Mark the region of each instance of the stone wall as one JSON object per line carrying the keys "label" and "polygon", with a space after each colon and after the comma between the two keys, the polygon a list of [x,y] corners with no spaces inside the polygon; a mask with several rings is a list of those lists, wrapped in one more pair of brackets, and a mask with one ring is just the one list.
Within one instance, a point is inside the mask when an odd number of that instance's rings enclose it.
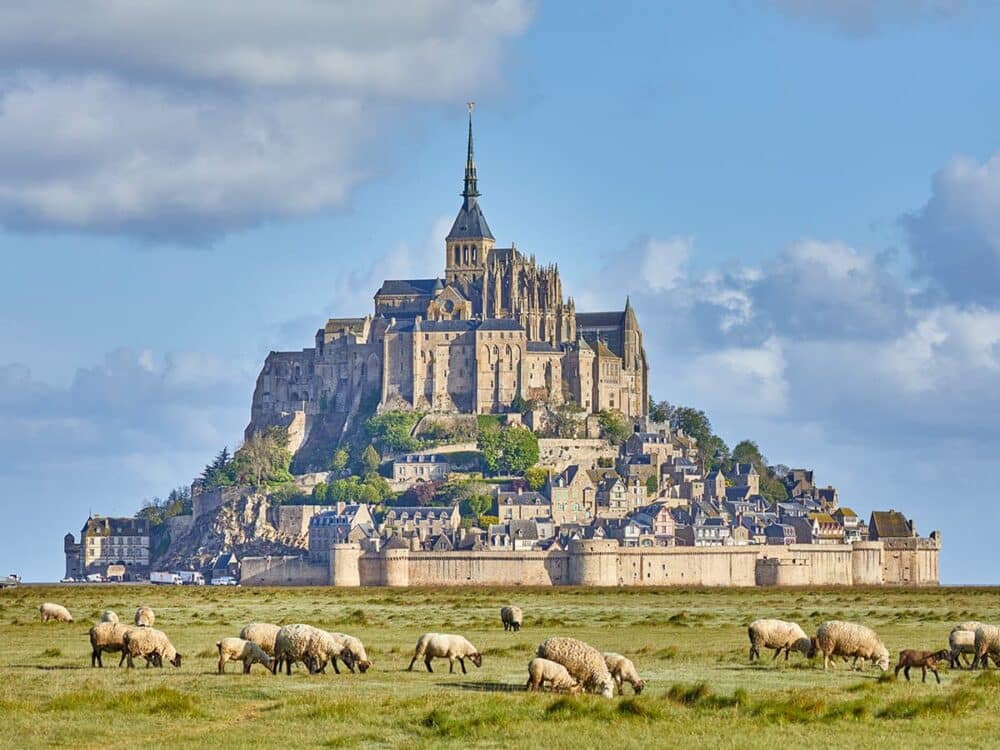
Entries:
{"label": "stone wall", "polygon": [[273,524],[280,533],[295,537],[308,535],[310,521],[313,516],[324,511],[334,510],[333,506],[307,505],[284,505],[273,508],[274,518]]}
{"label": "stone wall", "polygon": [[345,586],[551,586],[568,585],[609,587],[624,586],[823,586],[846,585],[937,585],[940,548],[935,540],[913,539],[889,547],[883,542],[830,545],[623,548],[608,540],[581,540],[572,542],[568,551],[534,552],[489,551],[475,552],[420,552],[390,549],[381,553],[363,553],[356,544],[335,545],[329,566],[308,564],[301,558],[248,558],[243,560],[243,582],[249,585],[326,584]]}
{"label": "stone wall", "polygon": [[619,450],[603,439],[576,439],[544,438],[539,440],[539,465],[552,468],[559,473],[571,465],[578,465],[584,469],[589,469],[596,465],[598,458],[607,458],[613,461],[619,456]]}
{"label": "stone wall", "polygon": [[239,499],[242,489],[237,487],[217,487],[212,489],[192,492],[193,521],[204,515],[214,512],[224,504]]}

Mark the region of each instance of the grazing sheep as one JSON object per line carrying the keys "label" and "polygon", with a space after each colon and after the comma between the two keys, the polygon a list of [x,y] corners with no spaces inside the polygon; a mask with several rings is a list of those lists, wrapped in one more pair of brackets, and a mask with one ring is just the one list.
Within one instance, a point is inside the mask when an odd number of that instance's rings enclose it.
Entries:
{"label": "grazing sheep", "polygon": [[[353,674],[355,664],[361,673],[365,673],[371,666],[371,662],[368,658],[365,648],[361,640],[353,636],[347,634],[334,632],[330,634],[340,640],[350,652],[353,658],[353,664],[349,662],[344,662]],[[334,661],[334,666],[336,669],[336,664]]]}
{"label": "grazing sheep", "polygon": [[240,633],[241,638],[254,642],[266,653],[271,656],[274,656],[275,644],[275,640],[281,626],[268,623],[251,623],[243,628]]}
{"label": "grazing sheep", "polygon": [[259,663],[269,670],[271,666],[271,657],[267,654],[254,642],[240,638],[226,637],[217,642],[216,646],[219,653],[218,670],[220,674],[224,673],[225,664],[229,661],[243,661],[243,674],[249,674],[251,667],[254,663]]}
{"label": "grazing sheep", "polygon": [[974,656],[976,652],[975,645],[975,631],[953,629],[949,637],[950,654],[949,663],[952,668],[969,668],[969,663],[967,659],[963,662],[963,657],[970,654]]}
{"label": "grazing sheep", "polygon": [[985,624],[981,624],[976,630],[974,638],[975,656],[971,669],[988,668],[991,657],[996,665],[1000,665],[1000,627]]}
{"label": "grazing sheep", "polygon": [[116,623],[120,622],[118,614],[111,610],[104,610],[101,614],[100,622],[109,622]]}
{"label": "grazing sheep", "polygon": [[150,607],[144,606],[140,606],[136,611],[134,618],[135,625],[139,627],[152,627],[155,622],[155,613]]}
{"label": "grazing sheep", "polygon": [[870,660],[878,666],[881,671],[886,671],[890,665],[888,651],[875,632],[866,626],[855,623],[840,621],[828,621],[821,624],[808,655],[811,659],[818,651],[823,654],[824,672],[828,667],[831,656],[854,657],[853,669],[857,667],[858,660]]}
{"label": "grazing sheep", "polygon": [[111,653],[120,652],[121,656],[118,667],[121,667],[126,658],[124,639],[124,634],[133,629],[133,626],[114,621],[106,621],[94,625],[89,632],[89,636],[92,649],[92,667],[103,667],[102,652],[107,652]]}
{"label": "grazing sheep", "polygon": [[500,613],[503,626],[505,631],[511,630],[515,632],[519,631],[523,622],[523,612],[519,607],[513,606],[506,606],[501,608]]}
{"label": "grazing sheep", "polygon": [[614,682],[601,652],[578,639],[566,637],[553,637],[540,644],[537,650],[537,656],[562,664],[575,679],[580,682],[584,689],[589,692],[600,694],[607,698],[612,698],[614,694]]}
{"label": "grazing sheep", "polygon": [[42,604],[39,608],[42,623],[51,620],[58,622],[75,622],[69,611],[63,606],[55,603],[47,602]]}
{"label": "grazing sheep", "polygon": [[968,631],[974,633],[977,628],[984,623],[977,621],[966,621],[957,624],[952,628],[952,632],[959,631]]}
{"label": "grazing sheep", "polygon": [[783,650],[787,662],[790,650],[796,650],[807,656],[811,649],[811,641],[802,628],[797,623],[774,619],[757,619],[748,626],[748,634],[750,642],[749,660],[760,659],[760,649],[764,647],[774,650],[773,662]]}
{"label": "grazing sheep", "polygon": [[130,669],[134,667],[133,658],[141,656],[147,660],[147,667],[150,661],[157,666],[162,668],[164,660],[168,661],[176,667],[181,667],[181,656],[170,642],[165,633],[157,629],[146,627],[136,627],[131,629],[124,634],[124,645],[127,655],[127,667]]}
{"label": "grazing sheep", "polygon": [[310,673],[322,671],[328,661],[332,661],[335,672],[340,673],[335,661],[338,657],[347,664],[353,666],[354,658],[352,653],[341,640],[328,632],[307,624],[294,624],[281,627],[275,638],[274,657],[272,664],[272,672],[276,674],[283,661],[286,667],[286,674],[290,675],[292,663],[302,661]]}
{"label": "grazing sheep", "polygon": [[895,676],[898,677],[899,671],[903,669],[906,680],[910,680],[909,672],[912,667],[920,667],[922,672],[922,682],[926,682],[926,675],[928,668],[934,675],[939,685],[940,679],[936,666],[937,662],[949,660],[951,655],[949,650],[943,649],[935,652],[907,649],[900,651],[899,660],[895,668]]}
{"label": "grazing sheep", "polygon": [[539,690],[545,682],[549,683],[550,690],[566,690],[572,694],[578,694],[582,689],[580,685],[569,673],[563,665],[546,659],[536,657],[528,665],[529,678],[527,682],[527,689],[533,691]]}
{"label": "grazing sheep", "polygon": [[417,642],[414,655],[407,670],[412,671],[414,664],[418,658],[423,657],[428,672],[433,672],[431,664],[432,658],[447,658],[449,662],[449,673],[454,673],[454,663],[456,659],[460,664],[463,674],[467,674],[464,660],[468,658],[477,668],[481,667],[482,657],[478,650],[464,636],[447,634],[425,633]]}
{"label": "grazing sheep", "polygon": [[618,690],[619,696],[624,694],[623,683],[627,682],[632,686],[635,694],[641,694],[645,684],[639,676],[633,662],[620,654],[606,651],[603,655],[605,662]]}

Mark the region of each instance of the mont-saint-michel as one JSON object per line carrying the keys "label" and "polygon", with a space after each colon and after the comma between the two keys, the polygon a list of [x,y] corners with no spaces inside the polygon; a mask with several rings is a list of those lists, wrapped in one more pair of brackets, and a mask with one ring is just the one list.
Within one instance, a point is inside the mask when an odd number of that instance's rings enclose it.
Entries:
{"label": "mont-saint-michel", "polygon": [[441,265],[419,279],[386,279],[374,294],[374,308],[360,317],[331,318],[317,331],[312,348],[268,354],[257,379],[243,445],[233,453],[224,448],[191,485],[145,507],[133,518],[88,517],[79,537],[65,536],[66,577],[169,581],[213,579],[247,585],[426,586],[442,585],[737,586],[938,584],[941,537],[936,531],[921,537],[912,519],[894,508],[872,508],[862,515],[808,469],[769,464],[753,439],[728,447],[701,410],[654,400],[649,389],[650,367],[638,313],[625,294],[620,310],[578,311],[556,267],[515,246],[498,246],[480,201],[470,108],[461,206],[441,249]]}

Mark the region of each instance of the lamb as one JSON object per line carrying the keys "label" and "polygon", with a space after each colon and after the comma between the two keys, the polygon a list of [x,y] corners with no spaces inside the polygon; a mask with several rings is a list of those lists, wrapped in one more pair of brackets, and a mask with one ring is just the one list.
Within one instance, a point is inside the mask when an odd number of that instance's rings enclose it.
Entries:
{"label": "lamb", "polygon": [[417,642],[414,655],[407,670],[412,671],[414,664],[418,658],[423,657],[428,672],[433,672],[431,665],[432,658],[447,658],[449,662],[449,673],[454,673],[454,663],[456,659],[460,664],[463,674],[467,674],[464,659],[468,658],[477,668],[481,667],[482,657],[478,649],[462,636],[458,635],[431,633],[425,633]]}
{"label": "lamb", "polygon": [[878,666],[881,671],[887,671],[889,664],[888,651],[875,632],[866,626],[855,623],[840,621],[827,621],[820,625],[808,655],[811,659],[818,651],[823,653],[824,671],[827,669],[831,656],[854,657],[854,664],[851,668],[856,668],[858,661],[870,660]]}
{"label": "lamb", "polygon": [[101,615],[101,622],[106,622],[119,623],[119,616],[114,611],[110,610],[104,610]]}
{"label": "lamb", "polygon": [[[344,643],[344,646],[349,650],[353,658],[353,664],[346,662],[345,663],[353,674],[355,664],[361,673],[365,673],[371,666],[371,662],[368,658],[365,648],[361,640],[353,636],[347,634],[334,632],[330,634]],[[334,666],[336,672],[336,664],[334,660]]]}
{"label": "lamb", "polygon": [[603,655],[605,662],[618,690],[619,696],[624,694],[623,683],[627,682],[632,685],[635,694],[641,694],[645,684],[639,677],[633,662],[620,654],[606,651]]}
{"label": "lamb", "polygon": [[127,667],[130,669],[134,667],[133,659],[140,656],[146,658],[147,664],[151,661],[157,666],[162,668],[164,659],[168,661],[176,667],[180,667],[182,658],[168,639],[165,633],[157,629],[146,627],[135,627],[126,632],[123,639],[127,657]]}
{"label": "lamb", "polygon": [[39,608],[42,623],[51,620],[58,622],[75,622],[68,609],[61,605],[55,603],[47,602],[42,604]]}
{"label": "lamb", "polygon": [[922,672],[922,682],[926,682],[926,675],[928,668],[934,675],[939,685],[940,679],[936,666],[937,662],[949,660],[951,655],[950,650],[944,649],[935,652],[906,649],[900,651],[898,663],[895,668],[895,676],[898,677],[899,671],[903,669],[906,680],[910,680],[909,672],[912,667],[920,667]]}
{"label": "lamb", "polygon": [[989,658],[993,659],[995,665],[1000,664],[1000,627],[985,624],[981,624],[975,631],[974,639],[975,655],[971,669],[984,668],[989,667]]}
{"label": "lamb", "polygon": [[511,631],[518,632],[523,622],[523,612],[519,607],[513,606],[505,606],[500,609],[501,620],[505,631]]}
{"label": "lamb", "polygon": [[155,622],[155,613],[150,607],[144,606],[140,606],[136,611],[134,618],[135,625],[139,627],[152,627]]}
{"label": "lamb", "polygon": [[760,659],[760,648],[765,647],[774,650],[773,662],[783,650],[787,662],[790,650],[796,650],[807,656],[811,648],[811,641],[804,631],[797,623],[774,619],[757,619],[748,626],[748,634],[750,642],[749,660]]}
{"label": "lamb", "polygon": [[133,629],[133,626],[114,621],[106,621],[94,625],[89,632],[89,636],[92,648],[92,667],[104,667],[101,656],[104,651],[111,653],[120,652],[119,668],[126,659],[124,640],[125,633]]}
{"label": "lamb", "polygon": [[571,694],[578,694],[581,690],[581,686],[569,673],[563,665],[543,658],[534,658],[528,665],[529,678],[527,682],[527,689],[532,691],[539,690],[546,681],[552,690],[566,690]]}
{"label": "lamb", "polygon": [[275,638],[274,657],[272,664],[272,673],[276,674],[282,662],[286,664],[286,674],[290,675],[292,663],[302,661],[310,673],[321,671],[327,661],[332,661],[335,671],[339,673],[335,661],[338,657],[347,664],[353,666],[354,658],[352,653],[341,640],[330,633],[306,624],[293,624],[281,627]]}
{"label": "lamb", "polygon": [[217,642],[216,646],[219,653],[218,670],[220,674],[224,673],[225,664],[229,661],[243,661],[243,674],[249,674],[251,667],[254,663],[260,663],[270,671],[272,657],[265,653],[262,648],[255,643],[241,638],[227,637]]}
{"label": "lamb", "polygon": [[551,660],[563,665],[572,677],[579,681],[586,691],[600,694],[609,699],[614,695],[614,681],[601,652],[578,639],[566,637],[552,637],[540,644],[537,650],[537,656]]}
{"label": "lamb", "polygon": [[268,655],[274,656],[275,646],[275,639],[281,627],[270,623],[251,623],[243,628],[240,633],[240,638],[254,642]]}

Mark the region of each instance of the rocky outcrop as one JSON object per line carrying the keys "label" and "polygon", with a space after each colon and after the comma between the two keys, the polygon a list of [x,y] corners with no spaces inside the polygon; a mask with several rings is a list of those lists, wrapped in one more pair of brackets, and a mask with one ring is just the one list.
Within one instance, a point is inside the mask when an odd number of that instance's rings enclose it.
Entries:
{"label": "rocky outcrop", "polygon": [[206,565],[222,552],[234,552],[240,559],[246,556],[295,555],[308,551],[307,537],[283,534],[276,528],[271,503],[265,495],[246,492],[195,519],[187,533],[171,541],[165,553],[153,562],[154,567],[174,568],[191,566],[200,567]]}

